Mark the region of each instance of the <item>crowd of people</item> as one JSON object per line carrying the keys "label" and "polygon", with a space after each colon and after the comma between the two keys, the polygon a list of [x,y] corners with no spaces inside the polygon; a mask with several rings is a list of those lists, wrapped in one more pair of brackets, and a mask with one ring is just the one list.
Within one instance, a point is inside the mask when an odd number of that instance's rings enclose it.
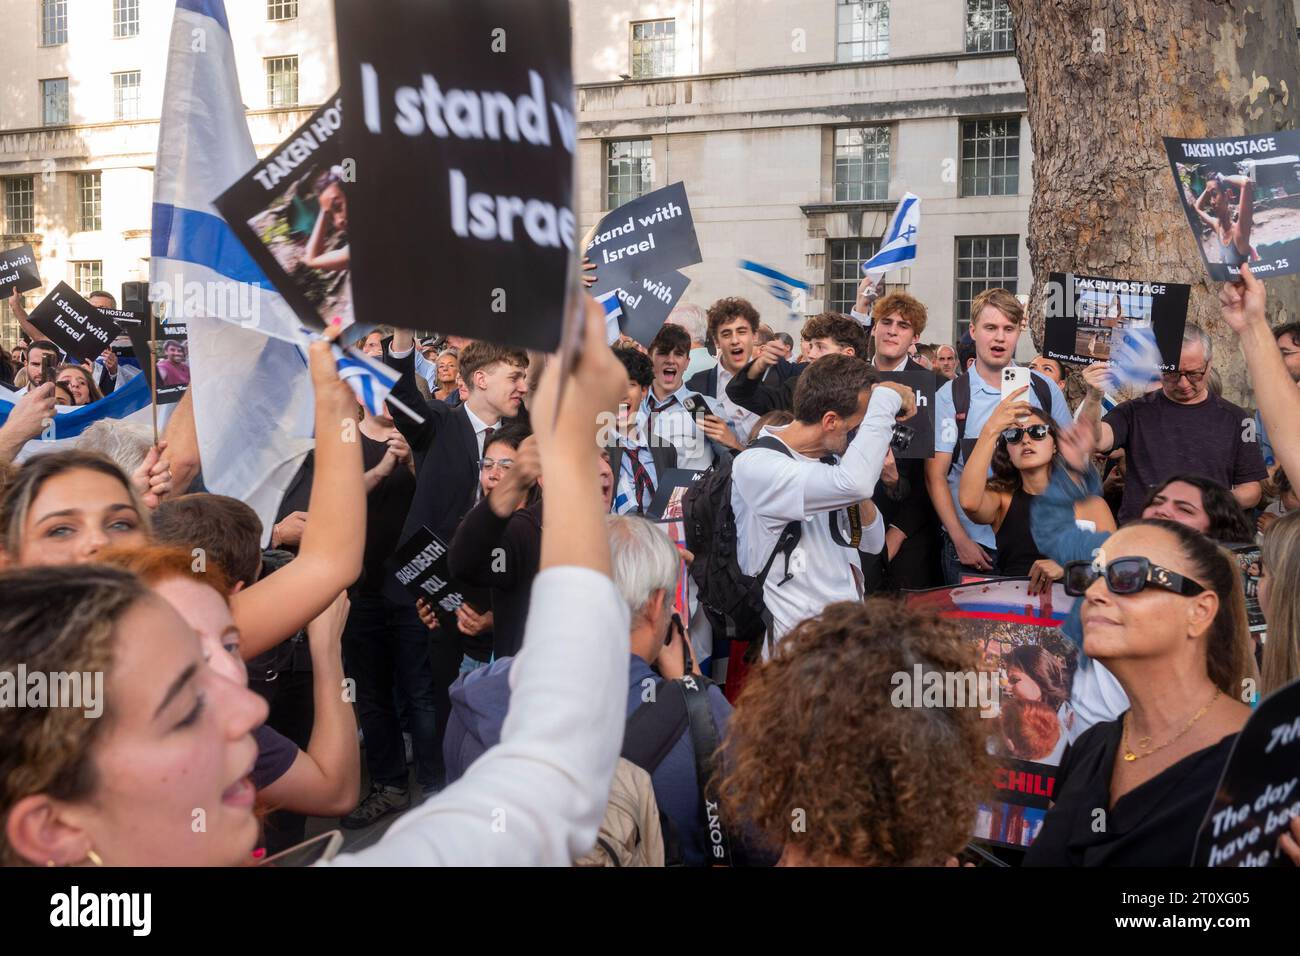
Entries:
{"label": "crowd of people", "polygon": [[[6,865],[244,865],[268,858],[335,824],[349,832],[391,823],[377,842],[319,861],[336,865],[957,865],[992,780],[988,736],[979,707],[899,707],[890,691],[899,672],[973,673],[980,655],[959,624],[902,601],[901,593],[995,577],[1025,578],[1033,596],[1059,587],[1077,600],[1062,629],[1083,657],[1059,703],[1074,714],[1051,808],[1023,865],[1186,865],[1236,736],[1260,699],[1300,678],[1300,505],[1288,474],[1300,474],[1300,324],[1268,327],[1265,288],[1247,267],[1220,293],[1221,317],[1245,356],[1259,413],[1237,407],[1213,390],[1213,340],[1189,323],[1177,370],[1154,376],[1148,392],[1118,396],[1106,362],[1075,369],[1041,355],[1029,363],[1027,386],[1002,393],[1027,321],[1020,300],[1002,288],[979,294],[962,341],[927,345],[925,303],[864,280],[850,313],[809,317],[798,339],[772,330],[745,298],[678,306],[647,347],[625,338],[608,346],[603,309],[587,298],[581,357],[573,368],[501,344],[380,327],[357,345],[401,374],[383,415],[366,410],[340,378],[327,341],[310,346],[316,442],[268,529],[246,502],[207,492],[187,395],[158,442],[119,422],[101,421],[67,451],[42,447],[56,405],[92,405],[138,372],[109,350],[93,363],[70,363],[15,310],[30,338],[0,357],[0,378],[19,395],[0,433],[0,674],[103,675],[103,713],[91,719],[81,706],[15,706],[0,692],[0,860]],[[458,604],[417,599],[392,573],[395,553],[423,530],[443,541]],[[891,373],[934,376],[934,456],[905,457],[918,397]],[[1248,629],[1241,569],[1223,546],[1258,545],[1266,638]],[[682,471],[695,474],[675,526],[654,519],[662,485]],[[1300,818],[1279,837],[1280,852],[1300,866]]]}

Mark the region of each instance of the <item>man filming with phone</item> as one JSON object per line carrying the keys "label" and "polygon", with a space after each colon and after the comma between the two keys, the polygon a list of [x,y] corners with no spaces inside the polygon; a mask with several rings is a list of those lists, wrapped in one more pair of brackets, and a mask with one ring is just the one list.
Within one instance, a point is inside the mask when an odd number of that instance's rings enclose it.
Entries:
{"label": "man filming with phone", "polygon": [[[975,345],[976,359],[972,367],[941,387],[936,396],[934,457],[927,461],[925,472],[927,487],[944,531],[943,567],[946,584],[959,584],[963,573],[988,574],[997,572],[996,538],[991,526],[974,524],[958,505],[960,479],[965,462],[990,414],[1004,398],[1004,370],[1015,369],[1005,386],[1011,391],[1030,384],[1025,401],[1048,412],[1060,429],[1071,425],[1070,410],[1058,385],[1038,373],[1015,366],[1014,355],[1024,320],[1023,306],[1010,291],[998,288],[982,291],[972,303],[970,333]],[[1023,373],[1028,372],[1031,378],[1023,381]]]}

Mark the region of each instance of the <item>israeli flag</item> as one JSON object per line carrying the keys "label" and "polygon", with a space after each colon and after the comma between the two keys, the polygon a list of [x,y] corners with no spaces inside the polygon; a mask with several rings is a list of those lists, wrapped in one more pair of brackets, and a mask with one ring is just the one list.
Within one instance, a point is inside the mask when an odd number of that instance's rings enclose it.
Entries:
{"label": "israeli flag", "polygon": [[862,265],[862,272],[867,275],[884,274],[916,259],[921,206],[921,199],[908,191],[893,214],[880,249],[876,255]]}
{"label": "israeli flag", "polygon": [[1118,343],[1112,338],[1110,362],[1110,377],[1117,386],[1129,385],[1143,388],[1159,377],[1163,361],[1152,327],[1134,328],[1129,327],[1118,333]]}
{"label": "israeli flag", "polygon": [[741,259],[738,266],[746,277],[755,282],[775,298],[785,304],[792,314],[803,307],[804,298],[801,294],[806,294],[810,288],[809,284],[770,267],[750,260]]}
{"label": "israeli flag", "polygon": [[[83,406],[57,406],[50,426],[37,438],[27,442],[15,458],[21,462],[34,455],[50,451],[59,451],[75,448],[82,433],[96,422],[110,420],[139,426],[152,436],[151,395],[147,376],[137,375],[106,397]],[[0,426],[5,423],[22,396],[10,389],[0,386]]]}
{"label": "israeli flag", "polygon": [[350,386],[361,404],[374,416],[382,417],[386,415],[384,406],[386,400],[421,425],[424,421],[423,417],[389,395],[401,376],[396,370],[352,347],[344,349],[334,344],[332,350],[336,360],[340,378]]}
{"label": "israeli flag", "polygon": [[211,204],[213,200],[257,163],[243,108],[224,0],[177,0],[170,40],[155,173],[152,224],[151,297],[164,300],[167,320],[188,322],[193,408],[206,488],[247,502],[260,516],[267,541],[284,493],[312,444],[314,401],[305,359],[297,347],[298,320]]}
{"label": "israeli flag", "polygon": [[596,301],[600,303],[604,309],[607,335],[607,345],[614,346],[621,334],[620,317],[624,314],[616,290],[612,290],[596,297]]}

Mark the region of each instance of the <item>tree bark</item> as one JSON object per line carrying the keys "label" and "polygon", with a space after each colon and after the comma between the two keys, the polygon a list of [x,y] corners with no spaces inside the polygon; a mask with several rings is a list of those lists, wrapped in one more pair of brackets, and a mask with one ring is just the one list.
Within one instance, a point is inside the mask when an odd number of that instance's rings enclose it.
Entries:
{"label": "tree bark", "polygon": [[[1222,378],[1225,398],[1249,405],[1250,388],[1234,334],[1218,320],[1218,285],[1210,282],[1178,197],[1161,137],[1223,137],[1295,128],[1300,87],[1300,49],[1292,0],[1007,0],[1013,14],[1018,58],[1026,87],[1034,160],[1028,243],[1034,280],[1029,309],[1033,339],[1041,350],[1045,283],[1052,271],[1191,284],[1188,320],[1204,326],[1216,341],[1214,365]],[[1268,280],[1270,318],[1280,323],[1300,317],[1300,276]]]}

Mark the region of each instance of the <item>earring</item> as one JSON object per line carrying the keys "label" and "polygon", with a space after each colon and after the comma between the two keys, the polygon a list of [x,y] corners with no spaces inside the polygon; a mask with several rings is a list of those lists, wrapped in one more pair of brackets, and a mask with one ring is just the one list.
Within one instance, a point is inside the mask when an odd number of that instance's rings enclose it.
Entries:
{"label": "earring", "polygon": [[103,867],[104,865],[103,860],[93,848],[87,850],[87,858],[97,867]]}

